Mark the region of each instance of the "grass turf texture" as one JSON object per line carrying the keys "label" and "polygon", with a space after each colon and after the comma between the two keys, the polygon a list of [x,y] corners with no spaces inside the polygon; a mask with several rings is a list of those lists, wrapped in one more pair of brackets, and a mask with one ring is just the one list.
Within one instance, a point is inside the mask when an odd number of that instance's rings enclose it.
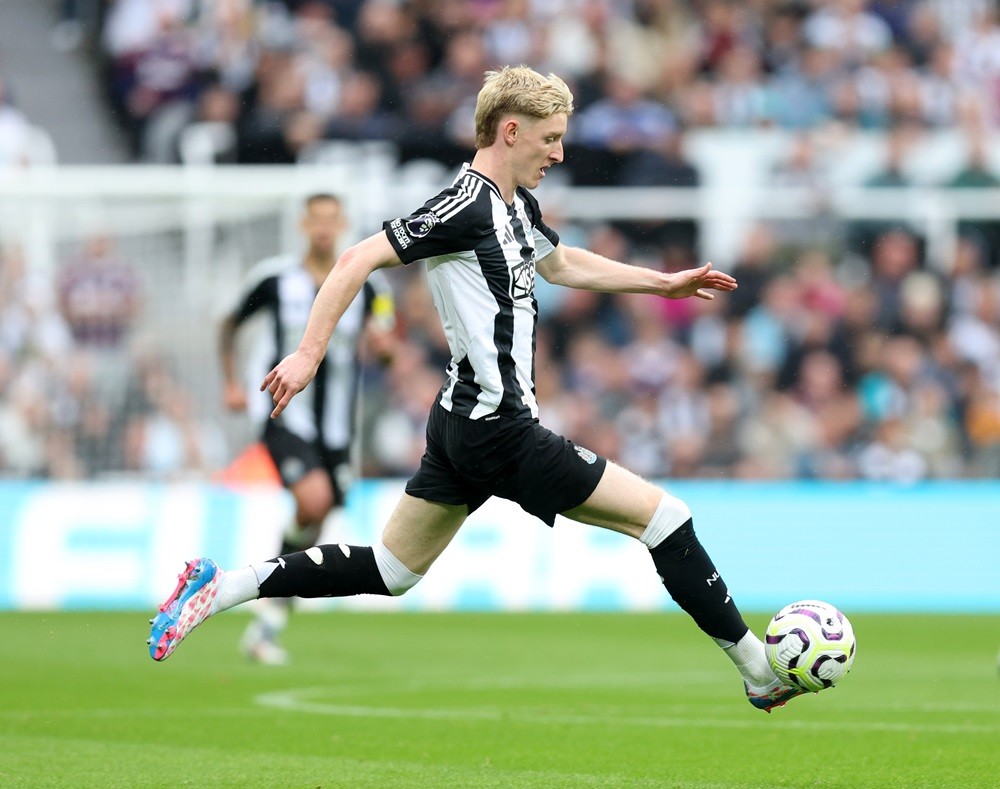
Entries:
{"label": "grass turf texture", "polygon": [[[280,669],[250,665],[236,654],[236,643],[247,618],[233,611],[203,625],[165,664],[154,664],[145,645],[147,613],[0,613],[0,787],[167,787],[182,786],[283,787],[489,787],[545,789],[560,787],[979,787],[996,786],[1000,731],[1000,684],[996,664],[1000,616],[851,616],[859,638],[858,662],[839,688],[801,698],[767,716],[746,703],[735,669],[683,615],[535,614],[304,614],[293,619],[286,639],[294,664]],[[751,616],[753,629],[762,633],[768,617]]]}

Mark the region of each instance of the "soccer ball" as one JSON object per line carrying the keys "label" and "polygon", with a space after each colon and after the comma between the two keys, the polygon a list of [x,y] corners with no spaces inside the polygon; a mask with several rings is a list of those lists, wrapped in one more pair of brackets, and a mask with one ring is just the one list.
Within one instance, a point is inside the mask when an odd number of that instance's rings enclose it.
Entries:
{"label": "soccer ball", "polygon": [[804,600],[785,606],[774,616],[767,627],[765,637],[765,650],[768,661],[778,678],[787,685],[815,692],[831,687],[851,670],[856,652],[856,639],[850,622],[837,608],[825,602],[814,600]]}

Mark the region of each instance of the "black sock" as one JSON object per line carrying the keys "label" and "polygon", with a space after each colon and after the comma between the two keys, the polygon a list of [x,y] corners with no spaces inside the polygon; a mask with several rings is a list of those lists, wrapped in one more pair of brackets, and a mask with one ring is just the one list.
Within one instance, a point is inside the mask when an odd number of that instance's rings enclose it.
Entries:
{"label": "black sock", "polygon": [[748,628],[709,556],[699,541],[693,528],[693,521],[689,519],[658,546],[650,550],[655,567],[672,599],[693,618],[697,625],[711,637],[736,643],[747,633]]}
{"label": "black sock", "polygon": [[[375,562],[373,548],[366,546],[350,546],[338,544],[330,544],[287,554],[265,563],[270,574],[260,582],[260,597],[301,597],[305,598],[350,596],[362,594],[390,595]],[[318,564],[313,556],[322,559]],[[263,575],[258,569],[258,576]]]}

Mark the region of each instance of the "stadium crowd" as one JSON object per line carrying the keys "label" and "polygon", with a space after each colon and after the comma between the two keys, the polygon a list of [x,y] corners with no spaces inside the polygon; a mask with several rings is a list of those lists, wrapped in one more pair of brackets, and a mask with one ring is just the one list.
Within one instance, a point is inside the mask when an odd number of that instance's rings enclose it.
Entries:
{"label": "stadium crowd", "polygon": [[[809,147],[810,132],[836,124],[885,131],[889,145],[884,170],[870,174],[869,186],[907,186],[900,160],[925,131],[956,126],[968,130],[969,164],[943,186],[1000,187],[984,152],[983,137],[1000,122],[1000,28],[995,4],[979,0],[785,2],[529,0],[402,2],[347,0],[253,3],[248,0],[117,0],[108,5],[101,29],[109,91],[131,134],[137,159],[175,161],[179,136],[193,122],[224,124],[234,131],[222,161],[292,163],[325,138],[384,139],[397,143],[401,158],[433,158],[450,165],[468,158],[471,109],[484,70],[499,62],[524,62],[568,76],[578,101],[565,166],[576,184],[693,186],[700,174],[682,155],[683,132],[706,126],[745,127],[773,125],[805,132],[774,183],[823,187]],[[649,477],[863,479],[909,482],[930,478],[1000,477],[1000,222],[963,222],[950,260],[934,259],[919,229],[903,221],[849,222],[820,210],[813,222],[758,223],[747,232],[738,259],[715,262],[738,278],[740,289],[710,302],[674,302],[564,290],[536,281],[539,305],[538,398],[547,425]],[[240,448],[225,447],[209,406],[191,402],[161,359],[131,360],[116,401],[107,397],[108,376],[94,374],[127,336],[141,290],[118,263],[107,263],[95,281],[131,295],[113,302],[115,331],[81,331],[78,312],[93,310],[101,288],[79,288],[94,262],[60,261],[62,276],[48,292],[31,280],[20,248],[9,243],[0,250],[0,475],[74,478],[129,471],[158,475],[209,474]],[[365,366],[364,473],[410,475],[423,449],[425,414],[441,383],[448,350],[419,269],[393,272],[402,346],[389,370]],[[576,224],[545,215],[564,240],[635,264],[669,268],[690,265],[698,254],[697,226],[688,222]],[[91,258],[109,257],[97,241],[86,249]]]}
{"label": "stadium crowd", "polygon": [[398,146],[403,160],[425,156],[452,164],[466,160],[471,144],[471,114],[483,71],[499,64],[525,62],[568,79],[579,109],[567,141],[592,151],[592,157],[567,157],[576,183],[669,183],[671,142],[678,130],[706,127],[811,129],[830,123],[884,130],[903,123],[938,129],[973,119],[995,126],[1000,119],[1000,26],[993,0],[409,0],[112,0],[99,21],[100,51],[109,98],[130,136],[137,159],[176,161],[181,130],[196,122],[228,126],[233,131],[219,158],[241,162],[295,162],[324,139],[385,139]]}
{"label": "stadium crowd", "polygon": [[148,348],[131,337],[144,299],[139,274],[116,251],[112,240],[99,234],[60,260],[54,281],[39,273],[20,246],[9,242],[0,251],[0,478],[88,479],[133,473],[159,478],[206,476],[227,462],[227,449],[221,428],[195,405],[192,395],[179,380],[164,343]]}

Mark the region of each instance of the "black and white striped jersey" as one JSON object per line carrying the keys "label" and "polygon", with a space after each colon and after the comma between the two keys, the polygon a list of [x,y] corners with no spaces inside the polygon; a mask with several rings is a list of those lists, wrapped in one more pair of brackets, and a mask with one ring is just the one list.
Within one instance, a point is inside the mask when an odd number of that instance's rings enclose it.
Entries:
{"label": "black and white striped jersey", "polygon": [[536,260],[550,254],[559,242],[558,235],[544,224],[538,203],[526,189],[518,188],[512,204],[506,204],[493,181],[465,165],[454,183],[410,216],[387,221],[383,227],[399,258],[405,263],[426,260],[428,281],[452,356],[438,401],[446,410],[475,420],[495,413],[518,418],[538,417],[534,380],[534,363],[537,305],[534,295]]}
{"label": "black and white striped jersey", "polygon": [[[312,382],[289,403],[279,419],[285,428],[307,441],[317,441],[332,449],[348,448],[352,437],[359,368],[357,349],[359,338],[370,316],[389,328],[395,320],[392,292],[383,273],[375,272],[345,312],[331,336],[326,353]],[[248,412],[255,422],[266,423],[273,405],[268,392],[256,393],[260,381],[282,358],[296,350],[303,335],[318,289],[311,274],[304,269],[300,257],[289,255],[268,259],[258,264],[251,273],[250,284],[232,315],[238,326],[253,315],[263,312],[267,320],[258,337],[247,364],[249,391]]]}

